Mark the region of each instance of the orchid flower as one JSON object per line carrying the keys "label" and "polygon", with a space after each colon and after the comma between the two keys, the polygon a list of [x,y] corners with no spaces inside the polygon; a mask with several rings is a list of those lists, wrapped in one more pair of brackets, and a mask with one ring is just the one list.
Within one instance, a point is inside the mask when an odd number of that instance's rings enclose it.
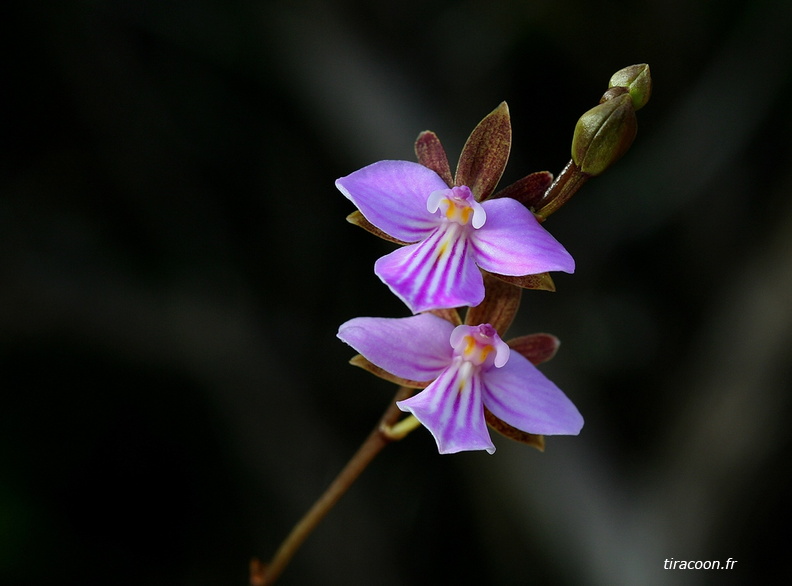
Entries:
{"label": "orchid flower", "polygon": [[396,403],[401,410],[412,413],[434,436],[440,453],[453,453],[466,450],[482,450],[492,453],[496,450],[487,430],[487,411],[506,424],[528,434],[557,435],[577,435],[583,424],[582,416],[564,393],[519,352],[512,351],[490,324],[456,326],[447,320],[430,313],[403,318],[354,318],[339,327],[338,337],[363,355],[365,359],[394,376],[417,384],[428,383],[422,391],[412,397]]}
{"label": "orchid flower", "polygon": [[[574,259],[543,227],[522,201],[498,194],[490,198],[506,164],[511,138],[508,110],[504,103],[480,123],[464,147],[457,170],[455,182],[451,181],[445,154],[434,134],[423,132],[415,146],[422,163],[386,160],[374,163],[336,181],[337,188],[354,203],[364,218],[353,221],[390,240],[407,245],[375,261],[375,272],[414,313],[435,309],[479,305],[485,294],[481,270],[509,278],[543,274],[549,271],[574,272]],[[534,187],[549,174],[527,181]],[[519,189],[508,191],[508,195],[518,194]]]}

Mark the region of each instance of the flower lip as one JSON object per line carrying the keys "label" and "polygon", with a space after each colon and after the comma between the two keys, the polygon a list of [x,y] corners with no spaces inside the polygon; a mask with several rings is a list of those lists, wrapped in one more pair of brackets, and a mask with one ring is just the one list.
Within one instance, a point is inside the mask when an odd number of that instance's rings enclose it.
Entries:
{"label": "flower lip", "polygon": [[443,189],[432,192],[429,196],[426,203],[427,211],[433,214],[440,210],[445,220],[457,223],[464,226],[470,224],[476,229],[482,228],[486,220],[486,213],[482,205],[476,201],[470,189],[466,186],[459,186],[448,189]]}

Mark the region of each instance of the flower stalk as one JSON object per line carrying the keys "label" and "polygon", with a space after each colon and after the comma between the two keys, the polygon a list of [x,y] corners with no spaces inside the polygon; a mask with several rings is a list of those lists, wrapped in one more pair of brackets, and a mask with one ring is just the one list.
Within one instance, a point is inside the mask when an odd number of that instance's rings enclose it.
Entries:
{"label": "flower stalk", "polygon": [[250,586],[268,586],[274,584],[303,543],[381,450],[394,441],[400,440],[418,426],[409,423],[410,417],[406,418],[407,423],[401,427],[397,422],[402,413],[395,402],[409,398],[414,392],[414,388],[400,387],[379,422],[353,456],[328,487],[325,491],[294,527],[276,551],[270,561],[266,564],[255,558],[250,561]]}
{"label": "flower stalk", "polygon": [[567,202],[592,176],[583,172],[571,159],[566,166],[550,186],[542,199],[539,203],[535,212],[538,219],[543,221]]}

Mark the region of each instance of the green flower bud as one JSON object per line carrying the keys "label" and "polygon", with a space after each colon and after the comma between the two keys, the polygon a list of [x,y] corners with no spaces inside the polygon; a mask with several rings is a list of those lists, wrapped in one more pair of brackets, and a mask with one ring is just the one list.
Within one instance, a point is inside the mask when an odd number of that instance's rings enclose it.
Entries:
{"label": "green flower bud", "polygon": [[622,69],[614,74],[611,78],[609,84],[609,88],[620,87],[626,88],[632,98],[633,106],[636,111],[643,107],[648,101],[651,95],[652,85],[650,70],[648,64],[637,64]]}
{"label": "green flower bud", "polygon": [[630,147],[637,133],[637,122],[632,98],[627,89],[615,88],[603,97],[604,101],[581,116],[576,125],[572,143],[572,159],[581,171],[590,176],[599,175],[620,158]]}

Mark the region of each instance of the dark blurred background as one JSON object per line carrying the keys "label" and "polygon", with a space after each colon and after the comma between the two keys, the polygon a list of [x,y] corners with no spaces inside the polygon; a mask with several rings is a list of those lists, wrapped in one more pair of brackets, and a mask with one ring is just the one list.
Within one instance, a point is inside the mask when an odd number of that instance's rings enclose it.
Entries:
{"label": "dark blurred background", "polygon": [[[545,454],[496,436],[497,452],[440,456],[424,429],[384,451],[305,545],[282,578],[282,584],[562,584],[739,584],[788,577],[792,432],[788,423],[792,374],[792,208],[791,123],[792,5],[784,0],[723,1],[439,0],[401,2],[204,0],[13,2],[3,10],[0,186],[0,584],[246,584],[249,558],[266,558],[366,436],[391,398],[394,387],[346,364],[353,352],[334,337],[339,323],[360,315],[403,317],[408,312],[373,275],[373,261],[393,247],[343,221],[354,208],[333,186],[334,179],[379,159],[413,159],[412,144],[419,131],[432,128],[442,138],[453,166],[469,130],[504,99],[510,104],[515,142],[502,186],[538,169],[558,173],[568,160],[573,124],[601,96],[613,71],[634,63],[649,62],[656,88],[639,117],[639,135],[631,151],[612,169],[589,184],[545,225],[577,257],[577,274],[556,277],[557,293],[528,292],[512,335],[549,330],[563,341],[560,353],[542,369],[577,403],[587,422],[579,438],[549,438]],[[738,559],[734,571],[664,571],[664,560],[722,560]]]}

